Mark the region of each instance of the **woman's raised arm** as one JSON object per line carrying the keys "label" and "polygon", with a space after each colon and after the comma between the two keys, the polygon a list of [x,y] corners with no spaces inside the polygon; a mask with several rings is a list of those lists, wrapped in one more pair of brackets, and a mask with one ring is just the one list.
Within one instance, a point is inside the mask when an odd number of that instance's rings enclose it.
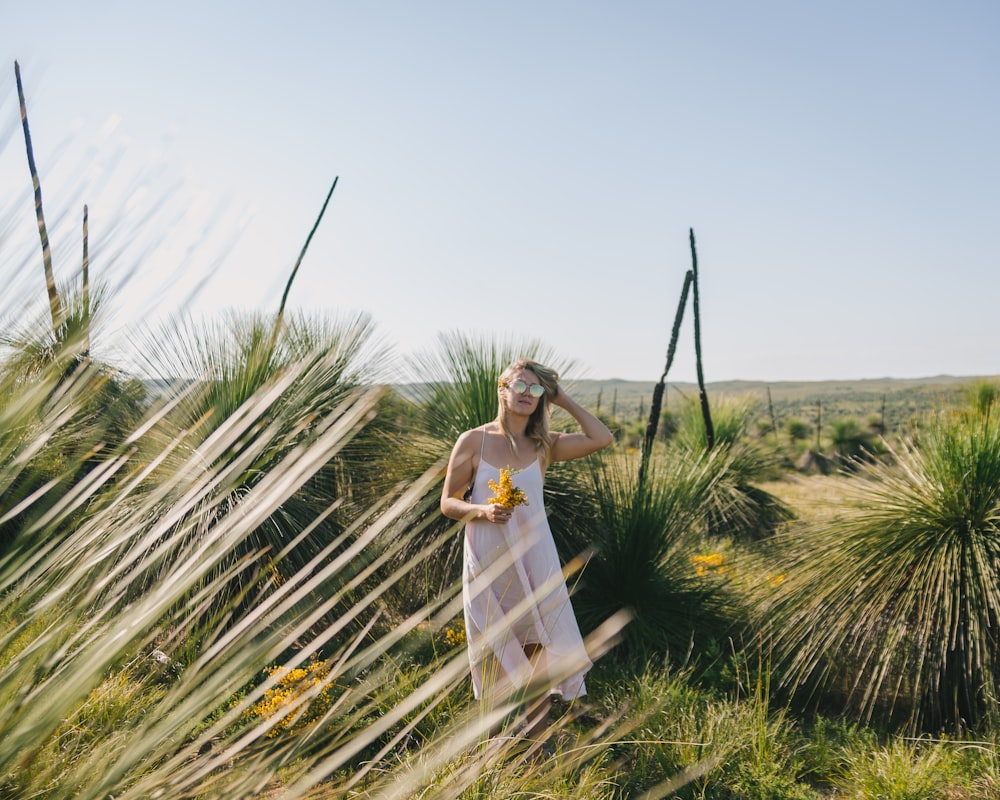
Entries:
{"label": "woman's raised arm", "polygon": [[566,394],[560,385],[556,395],[551,402],[567,411],[580,425],[581,433],[562,433],[555,436],[551,455],[552,461],[564,461],[582,457],[609,446],[613,441],[613,437],[606,425]]}

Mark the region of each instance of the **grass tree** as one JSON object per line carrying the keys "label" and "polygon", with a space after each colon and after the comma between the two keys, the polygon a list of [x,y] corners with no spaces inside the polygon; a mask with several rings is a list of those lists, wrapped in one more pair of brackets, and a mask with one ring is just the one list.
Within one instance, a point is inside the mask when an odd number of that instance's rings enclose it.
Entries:
{"label": "grass tree", "polygon": [[847,468],[853,468],[861,461],[871,459],[883,449],[877,436],[870,430],[865,429],[858,420],[851,418],[841,418],[833,421],[831,427],[831,445],[837,457],[842,465]]}
{"label": "grass tree", "polygon": [[[724,449],[728,455],[712,463],[716,469],[725,470],[713,484],[714,493],[706,498],[704,508],[710,534],[744,540],[760,539],[773,533],[777,526],[791,517],[790,512],[772,495],[756,486],[756,482],[768,478],[773,469],[773,461],[757,444],[750,441],[749,430],[758,402],[753,396],[721,396],[716,398],[713,414],[715,447]],[[678,428],[672,441],[674,447],[689,454],[699,455],[708,451],[708,443],[700,402],[687,398],[678,413]]]}
{"label": "grass tree", "polygon": [[1000,399],[1000,381],[986,378],[981,378],[973,381],[965,387],[965,393],[968,403],[977,410],[984,413],[997,406]]}
{"label": "grass tree", "polygon": [[[23,515],[31,513],[23,502],[46,487],[71,484],[94,462],[98,451],[120,444],[138,421],[145,396],[144,388],[107,364],[91,359],[91,349],[109,293],[99,280],[93,286],[90,277],[88,208],[83,208],[83,253],[79,284],[57,285],[48,231],[43,208],[41,185],[28,122],[27,105],[18,62],[14,66],[22,129],[33,192],[48,307],[48,318],[33,317],[23,309],[0,308],[3,319],[0,332],[0,416],[8,425],[0,435],[4,441],[0,448],[6,454],[28,446],[16,459],[17,468],[5,476],[0,509],[7,511],[0,523],[0,552],[25,521]],[[37,434],[44,426],[44,415],[61,404],[62,423],[39,441]],[[21,509],[12,515],[10,509]]]}
{"label": "grass tree", "polygon": [[695,558],[702,553],[706,502],[716,491],[730,454],[724,448],[694,457],[680,456],[676,451],[652,454],[640,481],[638,461],[613,453],[592,462],[592,515],[587,526],[576,531],[578,548],[589,547],[591,552],[582,573],[573,602],[585,628],[593,627],[611,614],[624,609],[633,617],[625,632],[627,650],[640,653],[686,652],[694,635],[706,640],[722,635],[732,621],[721,572],[698,573]]}
{"label": "grass tree", "polygon": [[537,340],[472,336],[458,332],[440,334],[436,349],[415,356],[410,366],[411,380],[418,399],[424,410],[426,430],[450,448],[460,433],[495,419],[498,407],[497,381],[502,371],[513,361],[524,358],[535,360],[553,368],[562,375],[574,365]]}
{"label": "grass tree", "polygon": [[[755,418],[759,402],[755,397],[748,395],[720,395],[715,402],[716,408],[713,412],[715,444],[733,446],[745,440],[749,434],[751,421]],[[706,433],[699,403],[696,398],[685,398],[678,412],[678,428],[674,436],[675,442],[690,451],[708,450]]]}
{"label": "grass tree", "polygon": [[786,543],[790,553],[784,579],[766,607],[766,624],[773,633],[786,685],[845,698],[867,718],[876,715],[910,719],[911,724],[933,730],[943,726],[962,727],[977,723],[995,701],[1000,682],[1000,414],[972,410],[941,413],[922,427],[918,443],[894,453],[894,464],[875,463],[864,466],[850,484],[854,501],[835,517],[809,529],[793,531]]}
{"label": "grass tree", "polygon": [[[208,475],[220,465],[194,456],[202,445],[243,416],[246,405],[294,368],[301,376],[275,396],[261,425],[274,429],[266,447],[249,450],[239,462],[242,472],[232,485],[231,504],[236,505],[322,421],[366,386],[376,385],[387,362],[388,352],[375,341],[373,325],[366,315],[344,317],[289,315],[278,328],[270,315],[234,313],[201,324],[183,318],[137,341],[148,374],[175,379],[164,398],[165,411],[145,439],[151,448],[148,458],[154,463],[169,442],[180,441],[165,457],[167,469],[176,469],[181,462]],[[337,497],[342,505],[369,506],[386,488],[386,479],[371,457],[382,441],[365,426],[356,437],[346,437],[341,447],[294,493],[253,529],[230,556],[236,560],[265,549],[273,554],[283,553],[307,525],[315,524],[311,535],[276,567],[279,580],[319,552],[348,525],[343,511],[333,511],[320,522],[312,522],[329,497]],[[229,587],[235,592],[246,592],[250,587],[239,579]],[[232,454],[224,453],[225,464]]]}
{"label": "grass tree", "polygon": [[[0,347],[5,356],[0,363],[0,452],[15,459],[16,467],[6,473],[2,489],[1,509],[22,508],[15,515],[0,515],[0,551],[21,526],[30,509],[20,505],[23,500],[53,484],[70,485],[97,461],[101,451],[123,443],[141,417],[146,393],[143,385],[103,362],[82,355],[100,311],[102,294],[97,290],[84,308],[80,294],[68,293],[61,307],[61,322],[55,333],[45,319],[12,320],[0,335]],[[58,409],[63,423],[40,437],[39,432],[46,429],[44,416]]]}

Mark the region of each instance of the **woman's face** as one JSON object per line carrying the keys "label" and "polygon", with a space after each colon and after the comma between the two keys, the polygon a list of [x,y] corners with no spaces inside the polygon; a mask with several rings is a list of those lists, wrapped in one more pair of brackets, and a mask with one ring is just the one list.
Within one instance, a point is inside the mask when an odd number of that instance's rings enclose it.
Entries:
{"label": "woman's face", "polygon": [[[504,381],[505,386],[500,389],[501,396],[509,413],[525,415],[530,416],[542,401],[540,397],[536,397],[531,394],[531,387],[541,385],[537,376],[529,370],[519,370]],[[524,393],[520,393],[516,390],[521,388],[523,383]]]}

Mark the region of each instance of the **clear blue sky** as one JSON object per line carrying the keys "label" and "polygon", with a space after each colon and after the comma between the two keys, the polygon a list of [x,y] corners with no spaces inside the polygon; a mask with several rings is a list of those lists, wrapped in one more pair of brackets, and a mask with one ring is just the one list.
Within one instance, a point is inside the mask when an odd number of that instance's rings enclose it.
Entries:
{"label": "clear blue sky", "polygon": [[[368,311],[400,356],[431,347],[440,330],[536,337],[580,364],[588,377],[655,380],[662,370],[671,323],[689,259],[688,228],[695,228],[700,264],[704,364],[707,379],[805,380],[1000,374],[1000,3],[989,1],[535,2],[64,2],[8,4],[0,39],[0,277],[8,297],[44,299],[36,231],[14,87],[13,61],[19,59],[59,276],[67,280],[79,263],[79,216],[89,203],[92,270],[123,286],[114,302],[116,330],[184,308],[201,315],[226,307],[276,309],[286,279],[335,175],[341,181],[291,292],[290,305],[311,310]],[[694,379],[692,324],[687,316],[672,379]]]}

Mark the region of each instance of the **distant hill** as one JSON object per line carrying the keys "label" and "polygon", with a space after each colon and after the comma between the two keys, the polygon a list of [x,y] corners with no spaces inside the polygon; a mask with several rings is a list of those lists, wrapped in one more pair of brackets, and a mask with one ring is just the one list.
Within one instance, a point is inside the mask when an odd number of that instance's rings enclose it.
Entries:
{"label": "distant hill", "polygon": [[[721,396],[752,396],[759,399],[761,416],[769,416],[768,391],[779,426],[790,417],[814,421],[821,404],[824,421],[842,417],[853,417],[863,421],[871,417],[884,417],[887,431],[905,425],[913,416],[962,401],[963,388],[974,381],[983,379],[1000,381],[1000,376],[938,376],[913,379],[870,379],[847,381],[784,381],[772,382],[737,380],[708,383],[705,388],[710,399]],[[623,420],[640,420],[647,416],[655,382],[612,380],[572,381],[573,396],[586,407]],[[696,383],[668,382],[664,406],[675,410],[687,398],[697,399],[698,388]]]}
{"label": "distant hill", "polygon": [[[824,424],[841,417],[851,417],[864,422],[875,418],[884,419],[886,431],[892,431],[904,427],[915,417],[938,408],[963,402],[963,388],[976,380],[1000,381],[1000,376],[939,376],[911,379],[868,379],[848,381],[781,381],[771,382],[740,380],[713,382],[706,385],[710,403],[721,396],[752,396],[759,401],[759,417],[769,419],[768,392],[776,421],[780,427],[790,418],[814,423],[821,406]],[[576,380],[569,382],[574,398],[584,406],[624,422],[646,422],[655,382],[651,381],[608,380]],[[664,408],[676,410],[687,398],[697,399],[699,389],[695,383],[668,382],[664,402]],[[163,393],[169,381],[144,381],[148,394],[154,397]],[[415,384],[393,386],[404,397],[416,401]]]}

